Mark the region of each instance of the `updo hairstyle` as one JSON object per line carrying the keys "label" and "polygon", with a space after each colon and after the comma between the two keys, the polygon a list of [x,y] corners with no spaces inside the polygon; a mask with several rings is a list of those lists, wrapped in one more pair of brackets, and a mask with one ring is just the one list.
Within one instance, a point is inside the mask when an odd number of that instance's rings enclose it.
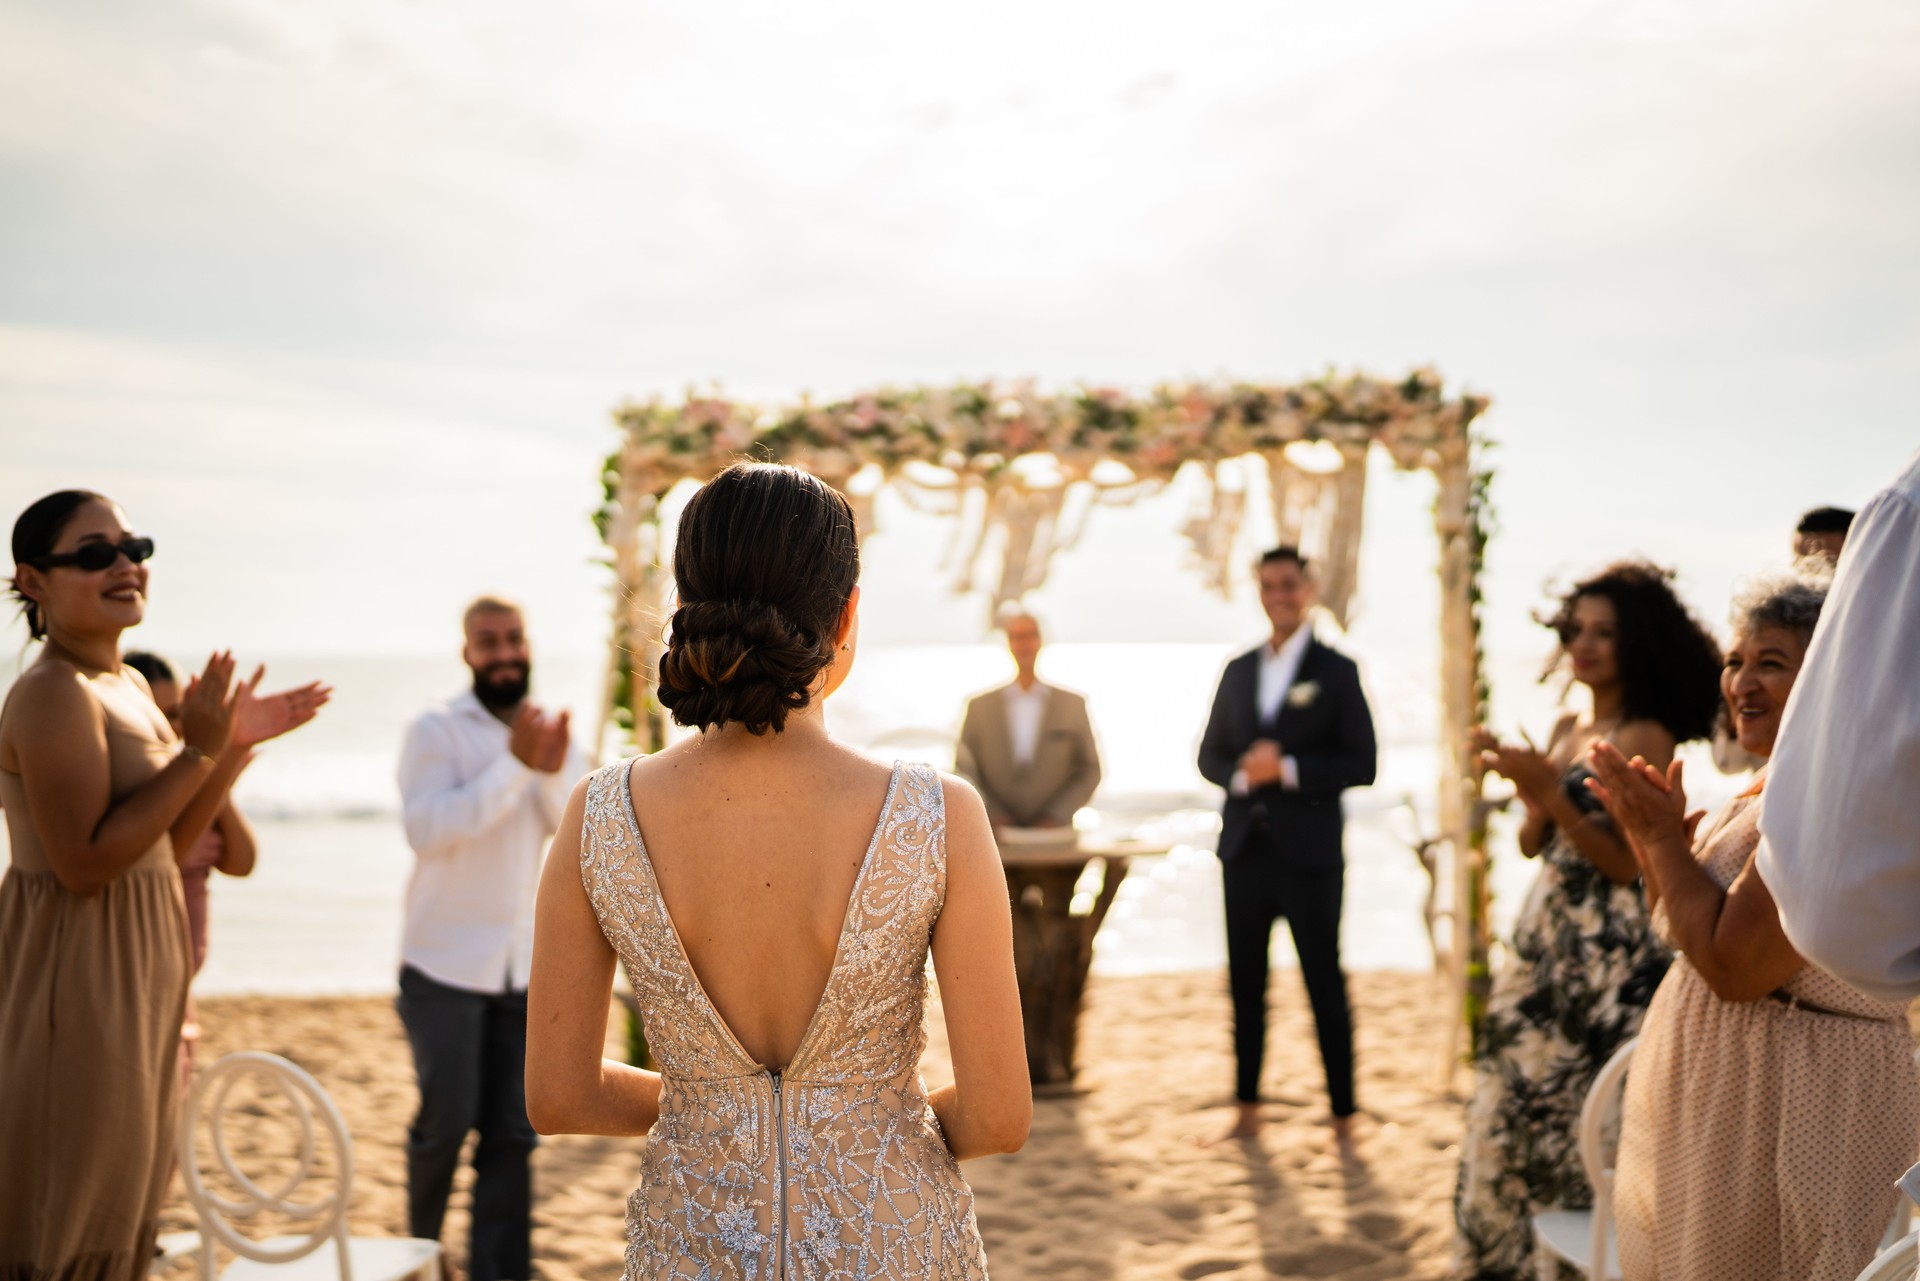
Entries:
{"label": "updo hairstyle", "polygon": [[92,491],[72,489],[46,495],[26,508],[16,520],[11,537],[11,550],[17,573],[9,582],[10,595],[18,601],[32,640],[41,640],[47,635],[46,621],[39,603],[29,598],[19,585],[17,566],[34,565],[53,553],[60,537],[78,509],[90,501],[111,502],[105,496]]}
{"label": "updo hairstyle", "polygon": [[816,477],[789,466],[737,462],[707,483],[691,498],[679,521],[673,564],[679,605],[672,616],[658,673],[658,696],[677,724],[703,729],[738,722],[755,735],[782,731],[788,715],[809,705],[814,683],[833,660],[837,630],[859,575],[859,554],[853,512],[845,497]]}

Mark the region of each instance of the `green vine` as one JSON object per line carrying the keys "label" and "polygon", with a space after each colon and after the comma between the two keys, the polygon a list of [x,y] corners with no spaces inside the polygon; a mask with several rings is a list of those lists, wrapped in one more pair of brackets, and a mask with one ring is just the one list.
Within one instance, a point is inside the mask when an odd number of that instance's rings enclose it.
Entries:
{"label": "green vine", "polygon": [[[619,731],[627,750],[635,750],[637,743],[634,682],[628,657],[635,639],[622,611],[616,624],[615,642],[609,649],[609,720]],[[604,460],[601,470],[602,501],[591,516],[601,542],[609,545],[621,498],[620,452],[616,451]],[[623,1002],[626,1061],[633,1066],[650,1070],[656,1066],[636,1003]],[[609,556],[599,562],[617,572],[615,563]],[[616,580],[614,591],[623,590]]]}
{"label": "green vine", "polygon": [[[1491,987],[1491,856],[1488,838],[1490,810],[1481,798],[1482,776],[1476,768],[1469,805],[1467,903],[1460,905],[1460,944],[1467,949],[1462,1013],[1467,1026],[1467,1051],[1470,1057],[1479,1057]],[[1491,499],[1496,471],[1486,458],[1495,445],[1481,433],[1473,430],[1469,436],[1471,476],[1468,495],[1466,528],[1469,551],[1468,588],[1472,644],[1474,719],[1484,724],[1489,717],[1491,691],[1483,640],[1484,578],[1486,549],[1497,528],[1497,515]]]}

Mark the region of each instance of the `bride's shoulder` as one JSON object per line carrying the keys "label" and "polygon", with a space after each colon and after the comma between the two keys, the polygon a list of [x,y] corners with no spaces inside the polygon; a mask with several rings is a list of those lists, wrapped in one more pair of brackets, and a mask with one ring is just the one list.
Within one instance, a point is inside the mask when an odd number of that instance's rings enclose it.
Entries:
{"label": "bride's shoulder", "polygon": [[983,817],[986,809],[972,783],[963,777],[928,763],[907,759],[884,758],[851,746],[841,745],[844,795],[855,795],[864,783],[892,786],[897,774],[899,786],[939,794],[944,810],[950,815],[958,808],[964,810],[977,809]]}
{"label": "bride's shoulder", "polygon": [[986,806],[975,785],[962,775],[929,767],[929,771],[939,782],[943,803],[943,808],[950,825],[956,821],[964,827],[988,827]]}

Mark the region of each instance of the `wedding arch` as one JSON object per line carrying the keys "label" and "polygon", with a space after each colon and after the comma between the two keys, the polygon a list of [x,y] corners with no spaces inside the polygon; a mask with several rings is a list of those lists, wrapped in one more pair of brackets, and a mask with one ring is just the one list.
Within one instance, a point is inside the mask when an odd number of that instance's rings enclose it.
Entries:
{"label": "wedding arch", "polygon": [[714,394],[622,404],[613,414],[622,439],[602,469],[605,500],[596,518],[617,579],[610,664],[600,737],[617,725],[645,752],[664,745],[665,721],[653,687],[669,580],[662,564],[662,504],[676,484],[704,481],[742,456],[803,467],[848,494],[863,537],[874,528],[874,494],[887,484],[917,508],[951,516],[953,535],[946,557],[958,592],[984,588],[990,611],[1045,584],[1054,553],[1074,545],[1094,510],[1157,493],[1185,466],[1202,472],[1210,502],[1183,528],[1197,569],[1211,589],[1227,593],[1242,565],[1248,470],[1264,470],[1275,527],[1320,565],[1321,601],[1344,626],[1355,593],[1369,451],[1382,448],[1399,469],[1430,471],[1438,482],[1433,521],[1439,547],[1442,717],[1438,810],[1441,840],[1451,853],[1452,923],[1444,962],[1464,1016],[1451,1024],[1446,1058],[1454,1059],[1461,1030],[1474,1037],[1488,988],[1487,815],[1477,763],[1465,747],[1467,731],[1485,715],[1487,692],[1480,640],[1479,579],[1491,524],[1483,438],[1473,426],[1490,401],[1474,394],[1447,395],[1438,372],[1421,368],[1394,382],[1360,374],[1332,374],[1295,384],[1168,384],[1137,394],[1103,386],[1046,392],[1031,382],[881,389],[826,403],[755,406]]}

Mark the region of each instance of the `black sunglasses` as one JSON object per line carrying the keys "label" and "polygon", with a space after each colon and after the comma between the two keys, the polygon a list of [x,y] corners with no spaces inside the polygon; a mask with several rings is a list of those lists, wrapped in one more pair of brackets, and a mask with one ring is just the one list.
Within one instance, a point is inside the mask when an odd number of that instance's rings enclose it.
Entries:
{"label": "black sunglasses", "polygon": [[130,537],[117,543],[101,541],[84,544],[74,552],[48,555],[29,562],[42,570],[58,567],[72,566],[86,572],[98,572],[111,568],[122,554],[133,564],[137,565],[152,557],[155,549],[153,539],[146,537]]}

